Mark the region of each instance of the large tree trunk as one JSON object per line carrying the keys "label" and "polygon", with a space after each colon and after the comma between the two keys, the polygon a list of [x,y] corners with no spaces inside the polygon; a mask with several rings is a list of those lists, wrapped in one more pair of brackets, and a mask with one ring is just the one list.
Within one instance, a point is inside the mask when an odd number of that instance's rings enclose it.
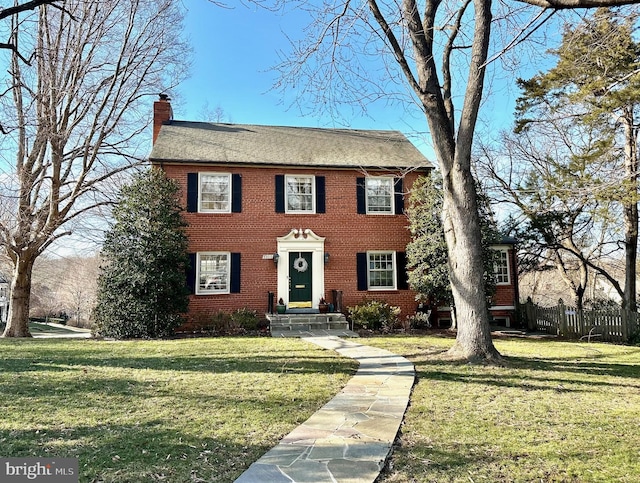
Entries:
{"label": "large tree trunk", "polygon": [[637,307],[636,292],[636,269],[638,236],[638,212],[637,205],[634,203],[626,206],[624,210],[625,230],[625,269],[624,308],[635,312]]}
{"label": "large tree trunk", "polygon": [[[470,361],[501,362],[501,356],[492,343],[487,303],[485,295],[484,272],[480,223],[475,185],[471,170],[471,150],[473,143],[475,126],[482,95],[491,24],[491,0],[474,0],[475,18],[475,30],[466,93],[457,132],[455,133],[454,111],[449,100],[437,96],[427,95],[422,98],[436,153],[443,174],[444,225],[449,259],[451,283],[457,322],[456,344],[448,351],[451,356],[464,358]],[[435,63],[431,59],[427,64],[433,70],[420,74],[427,80],[425,92],[439,92]],[[435,21],[435,11],[432,11],[427,24],[431,27]],[[447,70],[449,59],[445,59]]]}
{"label": "large tree trunk", "polygon": [[637,140],[637,130],[634,125],[633,111],[629,108],[622,118],[625,134],[625,173],[630,183],[629,201],[623,205],[625,233],[625,279],[623,308],[635,312],[637,308],[636,283],[636,272],[638,237],[638,172],[638,165],[636,144]]}
{"label": "large tree trunk", "polygon": [[447,185],[444,191],[445,229],[449,258],[451,285],[454,299],[458,330],[455,344],[449,351],[450,355],[473,361],[485,360],[499,362],[501,358],[492,341],[490,328],[489,317],[484,285],[480,223],[477,206],[475,186],[471,174],[458,169],[452,169],[444,181]]}
{"label": "large tree trunk", "polygon": [[21,255],[15,263],[11,288],[11,297],[8,321],[2,337],[30,337],[32,336],[29,330],[29,311],[31,291],[31,286],[33,267],[36,257],[28,251]]}

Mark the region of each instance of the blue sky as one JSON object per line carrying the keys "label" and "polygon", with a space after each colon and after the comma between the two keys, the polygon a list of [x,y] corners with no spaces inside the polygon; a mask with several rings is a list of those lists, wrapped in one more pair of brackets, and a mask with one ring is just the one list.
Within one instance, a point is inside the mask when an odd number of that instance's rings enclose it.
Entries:
{"label": "blue sky", "polygon": [[[194,120],[209,120],[203,118],[205,108],[212,111],[218,107],[224,110],[223,122],[321,127],[347,127],[359,129],[390,129],[403,131],[429,159],[434,160],[423,114],[415,106],[408,110],[400,106],[376,105],[368,112],[368,116],[348,112],[349,125],[338,124],[328,117],[303,116],[297,107],[291,107],[282,101],[282,92],[271,89],[278,76],[271,68],[278,63],[278,52],[289,52],[289,41],[284,33],[294,36],[300,33],[309,20],[303,12],[293,11],[281,14],[254,7],[239,6],[229,9],[222,8],[204,0],[189,0],[186,5],[185,31],[194,49],[191,76],[177,88],[179,96],[174,103],[175,119]],[[491,119],[486,121],[495,128],[495,122],[507,128],[512,117],[515,88],[509,86],[514,81],[502,79],[493,83],[493,91],[499,93],[488,102],[486,111]]]}
{"label": "blue sky", "polygon": [[279,124],[302,123],[295,114],[285,112],[284,107],[279,105],[279,93],[269,91],[275,79],[274,73],[267,71],[275,63],[277,50],[286,48],[288,44],[281,30],[287,19],[265,10],[240,7],[225,9],[203,0],[188,0],[185,31],[194,48],[193,64],[190,78],[177,88],[185,105],[176,106],[176,117],[192,120],[198,120],[205,105],[212,110],[219,106],[231,117],[231,123]]}
{"label": "blue sky", "polygon": [[[278,53],[291,52],[287,35],[297,36],[310,21],[304,12],[291,10],[283,14],[248,5],[225,9],[204,0],[187,0],[186,5],[185,31],[194,49],[191,76],[177,88],[178,95],[174,103],[175,118],[186,120],[211,120],[204,117],[205,108],[211,111],[219,107],[225,111],[223,122],[250,124],[288,125],[318,127],[348,127],[358,129],[389,129],[402,131],[430,159],[434,161],[424,115],[415,107],[391,106],[381,103],[370,110],[367,116],[345,109],[348,125],[339,124],[329,117],[303,116],[297,107],[291,107],[282,100],[282,92],[272,89],[278,74],[271,69],[278,61]],[[488,68],[485,99],[478,128],[479,136],[484,132],[495,133],[500,129],[510,128],[513,117],[514,101],[518,94],[513,73],[505,73],[499,61]],[[535,74],[544,58],[544,48],[527,52],[533,57],[530,62],[524,62],[526,70],[518,75],[525,77]]]}

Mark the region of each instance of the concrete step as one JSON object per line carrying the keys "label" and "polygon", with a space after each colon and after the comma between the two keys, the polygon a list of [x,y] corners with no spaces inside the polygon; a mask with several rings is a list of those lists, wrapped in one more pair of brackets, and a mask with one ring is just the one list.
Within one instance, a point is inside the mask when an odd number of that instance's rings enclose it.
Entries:
{"label": "concrete step", "polygon": [[356,333],[349,330],[337,330],[333,329],[329,330],[322,329],[309,331],[307,330],[299,330],[295,329],[283,330],[275,329],[271,330],[271,337],[291,338],[325,337],[347,337],[356,338],[360,336]]}
{"label": "concrete step", "polygon": [[307,332],[332,330],[345,331],[349,331],[349,324],[344,314],[339,313],[317,314],[297,314],[288,313],[284,314],[266,314],[266,318],[269,320],[272,333],[276,332],[280,333],[290,331],[302,331]]}

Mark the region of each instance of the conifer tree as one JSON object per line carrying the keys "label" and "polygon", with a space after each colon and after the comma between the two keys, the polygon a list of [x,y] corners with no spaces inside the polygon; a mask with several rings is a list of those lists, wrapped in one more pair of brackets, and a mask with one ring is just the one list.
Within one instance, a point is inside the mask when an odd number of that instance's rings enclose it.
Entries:
{"label": "conifer tree", "polygon": [[603,145],[613,143],[620,153],[619,164],[623,173],[621,185],[623,190],[616,186],[618,200],[622,207],[624,224],[625,280],[623,306],[634,312],[637,306],[636,293],[636,273],[638,234],[638,176],[639,160],[637,148],[640,113],[640,45],[633,37],[635,17],[623,16],[613,10],[601,8],[577,25],[568,25],[565,29],[561,46],[550,52],[557,57],[557,65],[545,73],[541,73],[528,80],[518,80],[524,94],[518,99],[516,133],[528,129],[534,125],[560,118],[571,118],[574,123],[583,125],[593,132],[597,129]]}

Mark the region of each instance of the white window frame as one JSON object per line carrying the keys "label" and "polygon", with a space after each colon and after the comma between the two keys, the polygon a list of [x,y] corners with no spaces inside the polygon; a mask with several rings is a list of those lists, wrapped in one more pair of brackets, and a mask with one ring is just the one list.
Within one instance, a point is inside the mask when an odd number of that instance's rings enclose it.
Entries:
{"label": "white window frame", "polygon": [[[231,213],[232,183],[232,178],[230,173],[210,172],[200,172],[198,175],[198,212],[205,213]],[[226,208],[222,209],[209,209],[203,207],[203,182],[205,177],[213,177],[211,176],[223,177],[227,177],[228,195],[226,203]]]}
{"label": "white window frame", "polygon": [[[397,259],[395,251],[367,251],[367,280],[368,290],[372,291],[376,291],[397,290]],[[379,256],[382,255],[391,255],[392,268],[391,269],[393,282],[391,286],[372,286],[372,271],[389,271],[387,270],[375,269],[371,267],[372,263],[372,256]]]}
{"label": "white window frame", "polygon": [[[196,295],[226,294],[230,293],[231,279],[231,252],[198,252],[196,258]],[[215,288],[215,284],[212,288],[201,288],[201,279],[202,263],[204,256],[225,256],[227,260],[226,273],[226,287],[222,288]]]}
{"label": "white window frame", "polygon": [[[394,193],[395,181],[393,177],[376,176],[365,178],[365,196],[366,214],[373,215],[391,215],[395,214],[395,198]],[[378,182],[383,181],[387,182],[390,186],[389,196],[390,202],[389,209],[384,211],[370,209],[369,190],[369,183],[374,181]]]}
{"label": "white window frame", "polygon": [[[494,264],[494,276],[496,281],[496,285],[506,286],[511,284],[511,278],[509,258],[509,253],[508,249],[504,248],[494,248],[500,255],[500,259],[498,263]],[[500,281],[500,278],[506,278],[506,281]]]}
{"label": "white window frame", "polygon": [[[292,214],[315,214],[316,210],[316,196],[315,175],[285,175],[284,199],[285,209],[285,213]],[[311,188],[311,209],[309,210],[291,209],[289,206],[289,193],[288,189],[290,180],[297,180],[302,178],[309,179]]]}

